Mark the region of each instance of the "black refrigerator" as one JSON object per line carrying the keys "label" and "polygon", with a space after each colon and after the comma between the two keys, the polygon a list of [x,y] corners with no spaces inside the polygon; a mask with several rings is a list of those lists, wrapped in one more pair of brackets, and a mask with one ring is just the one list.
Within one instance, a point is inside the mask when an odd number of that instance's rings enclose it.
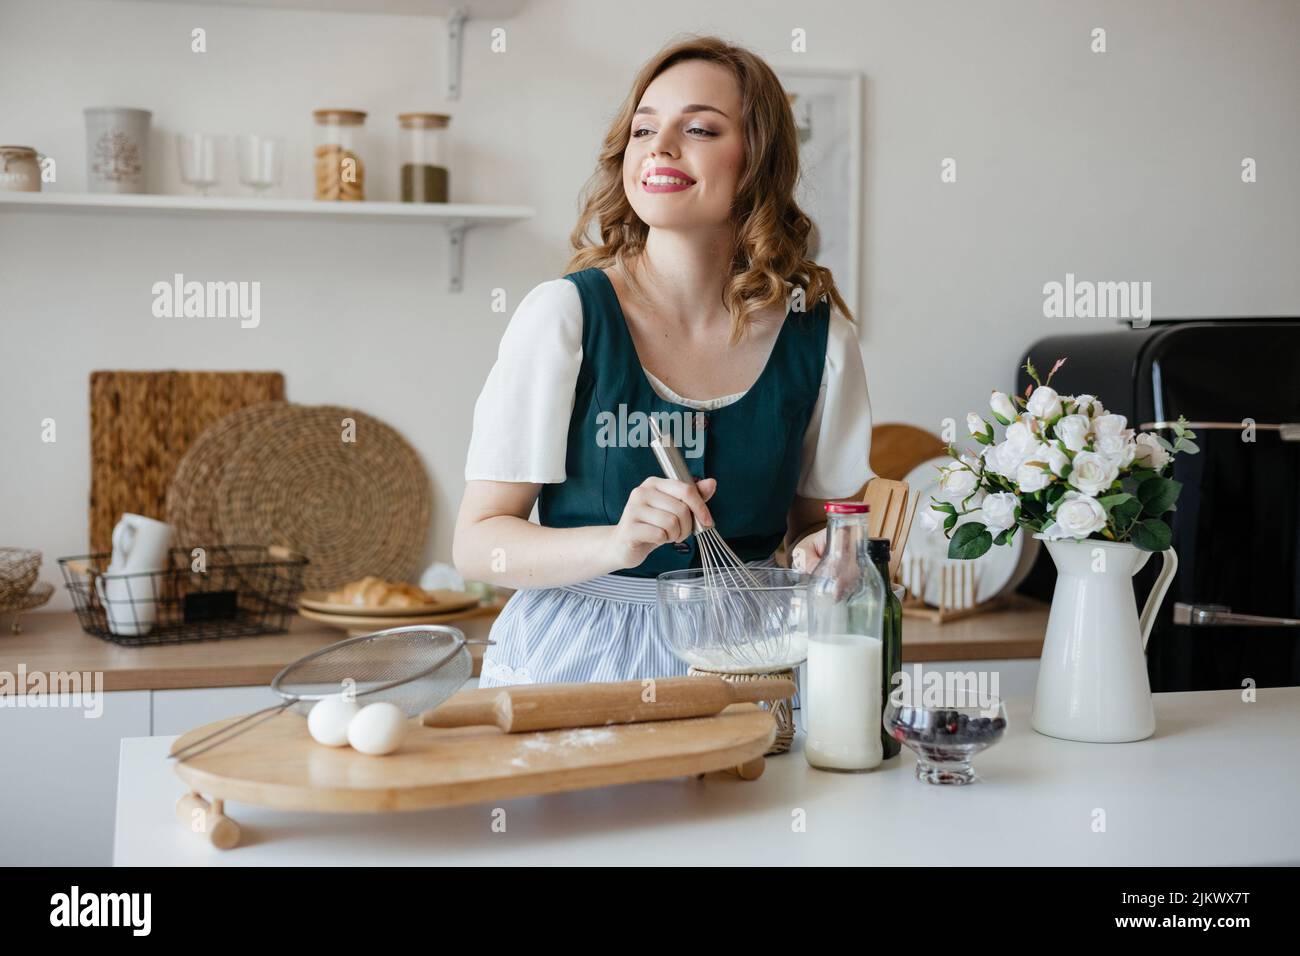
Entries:
{"label": "black refrigerator", "polygon": [[[1170,475],[1184,485],[1171,524],[1180,566],[1154,625],[1148,645],[1148,669],[1153,692],[1300,685],[1300,318],[1235,318],[1153,321],[1148,327],[1048,337],[1036,342],[1026,354],[1044,372],[1059,357],[1069,358],[1051,383],[1062,394],[1094,393],[1110,411],[1125,415],[1130,427],[1171,437],[1166,425],[1183,415],[1196,433],[1200,454],[1176,456]],[[1020,590],[1049,600],[1055,573],[1045,552]],[[1160,562],[1151,560],[1137,578],[1138,601],[1144,601]],[[1030,380],[1021,368],[1017,387],[1022,395]]]}

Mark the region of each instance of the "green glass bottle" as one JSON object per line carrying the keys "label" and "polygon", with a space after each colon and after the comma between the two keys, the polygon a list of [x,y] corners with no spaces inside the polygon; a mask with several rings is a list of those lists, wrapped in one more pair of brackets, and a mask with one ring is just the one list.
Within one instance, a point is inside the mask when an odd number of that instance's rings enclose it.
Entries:
{"label": "green glass bottle", "polygon": [[[868,544],[868,556],[883,579],[886,595],[883,616],[882,639],[882,710],[888,707],[889,697],[894,688],[894,677],[902,671],[902,607],[889,579],[890,541],[886,538],[870,538]],[[897,756],[902,748],[900,743],[881,726],[883,760]]]}

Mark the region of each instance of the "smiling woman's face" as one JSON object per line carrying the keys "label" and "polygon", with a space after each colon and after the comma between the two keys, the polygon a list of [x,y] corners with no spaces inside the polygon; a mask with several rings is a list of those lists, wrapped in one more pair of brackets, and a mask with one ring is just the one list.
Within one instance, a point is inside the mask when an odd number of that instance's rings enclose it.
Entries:
{"label": "smiling woman's face", "polygon": [[689,60],[675,64],[655,78],[646,89],[634,114],[623,164],[624,189],[634,210],[649,227],[674,229],[716,226],[727,222],[744,162],[744,146],[740,122],[741,96],[735,76],[722,66],[702,60]]}

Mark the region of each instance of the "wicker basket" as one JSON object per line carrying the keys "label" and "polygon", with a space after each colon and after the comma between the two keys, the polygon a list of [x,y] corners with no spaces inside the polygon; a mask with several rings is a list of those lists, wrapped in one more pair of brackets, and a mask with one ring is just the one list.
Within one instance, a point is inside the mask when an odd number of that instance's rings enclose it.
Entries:
{"label": "wicker basket", "polygon": [[[133,646],[191,642],[285,632],[296,612],[307,558],[284,549],[252,546],[216,546],[202,549],[178,548],[171,550],[169,567],[161,571],[108,575],[109,552],[58,560],[83,630],[114,643]],[[194,556],[201,549],[201,564]]]}
{"label": "wicker basket", "polygon": [[15,603],[28,592],[37,579],[43,555],[39,550],[7,547],[0,549],[0,606]]}

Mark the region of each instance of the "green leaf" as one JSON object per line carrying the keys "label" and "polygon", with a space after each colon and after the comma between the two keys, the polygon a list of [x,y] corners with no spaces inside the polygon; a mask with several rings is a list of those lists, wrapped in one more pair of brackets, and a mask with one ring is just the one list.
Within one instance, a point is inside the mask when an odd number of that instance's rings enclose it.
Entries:
{"label": "green leaf", "polygon": [[1139,522],[1133,527],[1131,534],[1131,542],[1142,551],[1160,552],[1168,549],[1172,539],[1172,532],[1168,525],[1157,518],[1150,518]]}
{"label": "green leaf", "polygon": [[974,439],[979,443],[983,445],[992,445],[994,441],[993,433],[990,425],[989,431],[973,435]]}
{"label": "green leaf", "polygon": [[945,520],[943,526],[945,533],[950,532],[956,523],[958,516],[954,513],[948,516]]}
{"label": "green leaf", "polygon": [[1175,450],[1174,445],[1162,436],[1157,435],[1156,438],[1158,444],[1165,450],[1171,453]]}
{"label": "green leaf", "polygon": [[1199,451],[1199,446],[1194,442],[1186,438],[1180,437],[1174,445],[1174,451],[1190,454],[1197,454]]}
{"label": "green leaf", "polygon": [[997,536],[993,538],[993,544],[999,546],[1007,544],[1010,539],[1010,535],[1014,532],[1015,529],[1013,525],[1012,527],[1001,531]]}
{"label": "green leaf", "polygon": [[1141,501],[1143,514],[1153,517],[1157,517],[1170,509],[1176,501],[1183,485],[1176,480],[1158,477],[1147,480],[1138,486],[1137,497]]}
{"label": "green leaf", "polygon": [[970,522],[957,528],[950,542],[948,553],[948,558],[967,560],[977,558],[984,554],[991,548],[993,541],[992,536],[983,524],[978,522]]}
{"label": "green leaf", "polygon": [[1027,374],[1036,384],[1041,385],[1039,375],[1031,360],[1027,359],[1025,364],[1023,367]]}
{"label": "green leaf", "polygon": [[1099,498],[1098,500],[1108,514],[1114,506],[1133,500],[1134,496],[1131,494],[1121,492],[1121,493],[1109,495]]}
{"label": "green leaf", "polygon": [[955,515],[956,511],[954,505],[949,502],[944,501],[932,500],[931,509],[951,515]]}
{"label": "green leaf", "polygon": [[995,412],[991,412],[997,422],[1005,427],[1010,425],[1012,421]]}
{"label": "green leaf", "polygon": [[1142,505],[1136,498],[1129,496],[1128,500],[1120,503],[1108,510],[1108,515],[1112,524],[1118,532],[1122,532],[1138,518],[1142,511]]}

